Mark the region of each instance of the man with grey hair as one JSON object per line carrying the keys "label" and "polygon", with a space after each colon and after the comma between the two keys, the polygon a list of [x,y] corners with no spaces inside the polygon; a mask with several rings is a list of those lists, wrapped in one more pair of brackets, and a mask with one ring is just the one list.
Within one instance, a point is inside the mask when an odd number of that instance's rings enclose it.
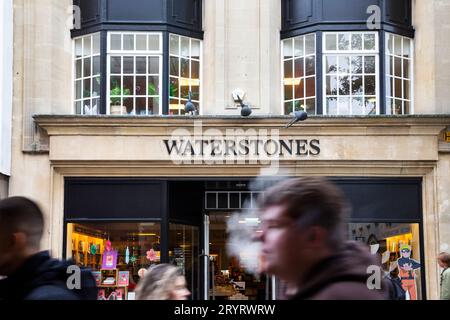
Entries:
{"label": "man with grey hair", "polygon": [[262,225],[261,233],[263,270],[284,280],[287,285],[286,297],[290,299],[317,299],[321,300],[336,299],[352,300],[357,299],[388,299],[387,283],[380,279],[381,285],[379,289],[369,289],[367,282],[372,273],[367,273],[368,266],[378,265],[378,261],[370,253],[368,248],[353,242],[345,241],[345,227],[347,222],[349,209],[342,192],[333,184],[324,178],[314,177],[303,177],[284,181],[268,189],[259,200]]}
{"label": "man with grey hair", "polygon": [[13,197],[0,200],[0,276],[7,276],[0,281],[0,300],[95,300],[97,296],[97,290],[95,280],[88,269],[80,270],[80,287],[71,289],[66,285],[69,275],[67,271],[71,263],[51,258],[48,251],[40,251],[40,242],[43,234],[44,224],[43,214],[37,204],[31,200],[23,197]]}

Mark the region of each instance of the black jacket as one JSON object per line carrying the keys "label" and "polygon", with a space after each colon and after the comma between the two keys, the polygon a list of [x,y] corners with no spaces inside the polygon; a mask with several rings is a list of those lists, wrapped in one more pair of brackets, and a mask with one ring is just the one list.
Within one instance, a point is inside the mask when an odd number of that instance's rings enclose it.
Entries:
{"label": "black jacket", "polygon": [[90,270],[82,269],[80,282],[81,288],[70,290],[67,286],[67,280],[72,274],[67,272],[67,268],[74,263],[67,261],[62,261],[51,258],[47,250],[29,257],[19,269],[5,279],[0,280],[0,300],[95,300],[97,297],[97,290],[95,280]]}

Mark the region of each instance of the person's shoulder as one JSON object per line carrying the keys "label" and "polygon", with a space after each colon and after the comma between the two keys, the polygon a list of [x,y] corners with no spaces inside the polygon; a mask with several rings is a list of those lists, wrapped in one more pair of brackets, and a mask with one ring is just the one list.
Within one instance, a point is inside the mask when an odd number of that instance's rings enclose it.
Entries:
{"label": "person's shoulder", "polygon": [[377,289],[370,290],[365,283],[354,282],[350,281],[343,281],[330,284],[321,290],[314,298],[318,300],[382,300],[388,298],[386,291],[387,290]]}
{"label": "person's shoulder", "polygon": [[443,276],[446,278],[450,278],[450,268],[448,268],[443,271]]}
{"label": "person's shoulder", "polygon": [[25,298],[25,300],[80,300],[76,293],[73,292],[67,288],[61,285],[53,284],[48,284],[39,286],[30,291]]}

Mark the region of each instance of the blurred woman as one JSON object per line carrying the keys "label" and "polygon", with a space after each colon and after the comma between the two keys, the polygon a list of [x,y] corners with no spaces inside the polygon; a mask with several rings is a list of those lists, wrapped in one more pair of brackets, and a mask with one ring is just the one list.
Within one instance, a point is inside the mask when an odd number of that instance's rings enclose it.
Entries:
{"label": "blurred woman", "polygon": [[441,274],[440,289],[440,300],[450,300],[450,254],[448,253],[443,252],[438,255],[438,263],[439,265],[443,270]]}
{"label": "blurred woman", "polygon": [[186,287],[186,281],[180,268],[174,266],[169,264],[160,264],[153,267],[151,267],[146,271],[144,277],[139,282],[136,288],[136,300],[186,300],[190,294],[190,292]]}

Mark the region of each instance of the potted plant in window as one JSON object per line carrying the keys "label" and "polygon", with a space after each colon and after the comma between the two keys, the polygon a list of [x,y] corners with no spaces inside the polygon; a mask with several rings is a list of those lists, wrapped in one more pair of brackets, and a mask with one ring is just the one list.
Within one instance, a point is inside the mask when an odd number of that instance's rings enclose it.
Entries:
{"label": "potted plant in window", "polygon": [[130,89],[123,89],[119,86],[117,85],[112,89],[110,91],[110,114],[113,115],[127,114],[127,110],[125,106],[121,105],[121,100],[120,96],[123,96],[130,95]]}

